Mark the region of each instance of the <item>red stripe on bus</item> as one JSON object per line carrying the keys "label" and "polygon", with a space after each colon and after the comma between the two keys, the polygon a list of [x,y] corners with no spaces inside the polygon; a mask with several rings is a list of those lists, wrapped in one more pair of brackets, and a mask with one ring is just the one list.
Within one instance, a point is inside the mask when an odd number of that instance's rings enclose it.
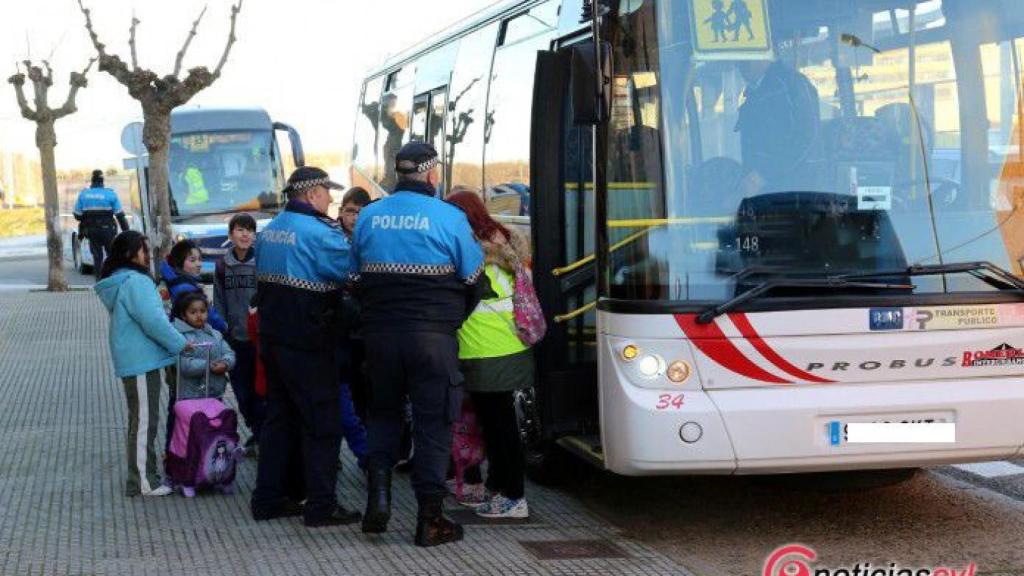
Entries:
{"label": "red stripe on bus", "polygon": [[816,383],[834,383],[834,381],[822,378],[809,373],[792,364],[776,352],[767,342],[763,340],[753,327],[745,313],[730,313],[729,318],[741,333],[755,348],[760,353],[775,366],[793,377]]}
{"label": "red stripe on bus", "polygon": [[704,324],[697,324],[695,314],[676,314],[675,318],[677,323],[686,335],[697,348],[712,360],[721,366],[733,372],[758,381],[781,384],[787,384],[791,383],[761,368],[744,355],[724,334],[715,322]]}

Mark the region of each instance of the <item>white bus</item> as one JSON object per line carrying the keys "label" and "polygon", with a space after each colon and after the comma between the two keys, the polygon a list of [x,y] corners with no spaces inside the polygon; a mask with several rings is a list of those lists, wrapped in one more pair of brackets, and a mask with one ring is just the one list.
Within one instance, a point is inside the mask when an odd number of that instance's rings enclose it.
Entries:
{"label": "white bus", "polygon": [[[610,471],[628,475],[696,473],[747,474],[898,468],[1019,457],[1024,443],[1024,251],[1021,62],[1024,52],[1024,14],[1013,0],[627,0],[596,2],[601,23],[592,26],[579,0],[530,0],[500,4],[387,61],[365,79],[354,137],[352,180],[385,193],[394,183],[393,161],[398,145],[413,138],[433,142],[442,153],[445,185],[478,187],[493,213],[505,222],[531,227],[536,288],[550,320],[551,332],[537,348],[538,376],[526,428],[534,464],[567,449]],[[850,424],[928,423],[946,442],[856,442]],[[595,29],[610,56],[603,103],[596,97]]]}
{"label": "white bus", "polygon": [[[256,218],[259,230],[284,206],[282,191],[285,179],[283,157],[274,134],[278,131],[286,132],[289,138],[293,163],[298,167],[304,163],[301,140],[296,130],[285,124],[273,122],[265,110],[253,108],[182,108],[172,112],[169,163],[172,227],[176,240],[187,238],[198,243],[203,256],[203,276],[212,274],[216,260],[229,249],[227,224],[233,214],[247,211]],[[122,139],[127,150],[140,155],[125,161],[125,167],[136,170],[137,186],[133,186],[132,203],[138,215],[150,215],[148,187],[148,156],[141,144],[141,123],[133,123],[125,128]],[[84,272],[92,268],[92,259],[87,240],[73,233],[70,245],[75,267]],[[144,218],[132,219],[134,225],[147,234],[154,226]]]}

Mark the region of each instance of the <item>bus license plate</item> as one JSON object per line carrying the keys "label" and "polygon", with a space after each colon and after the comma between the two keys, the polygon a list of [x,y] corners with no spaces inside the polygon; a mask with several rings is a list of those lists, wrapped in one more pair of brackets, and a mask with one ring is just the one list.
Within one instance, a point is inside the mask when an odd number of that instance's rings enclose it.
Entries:
{"label": "bus license plate", "polygon": [[[944,443],[955,441],[955,424],[945,417],[919,417],[918,418],[882,419],[855,422],[834,420],[828,422],[826,430],[830,446],[840,446],[852,443]],[[852,439],[850,427],[851,423],[858,426]]]}

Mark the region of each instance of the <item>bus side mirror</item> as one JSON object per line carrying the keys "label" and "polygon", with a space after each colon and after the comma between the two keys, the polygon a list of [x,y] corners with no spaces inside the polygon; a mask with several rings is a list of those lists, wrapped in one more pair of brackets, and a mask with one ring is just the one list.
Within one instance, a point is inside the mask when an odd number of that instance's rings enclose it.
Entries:
{"label": "bus side mirror", "polygon": [[[594,41],[587,41],[572,46],[570,59],[571,75],[571,92],[573,108],[573,122],[577,125],[593,125],[602,123],[610,117],[611,105],[611,83],[612,63],[610,43],[602,42],[600,68],[598,64]],[[601,77],[602,88],[599,92],[598,77]]]}
{"label": "bus side mirror", "polygon": [[276,131],[283,131],[287,132],[291,146],[294,163],[296,168],[305,166],[304,151],[299,133],[296,129],[286,124],[279,122],[273,122],[273,129]]}

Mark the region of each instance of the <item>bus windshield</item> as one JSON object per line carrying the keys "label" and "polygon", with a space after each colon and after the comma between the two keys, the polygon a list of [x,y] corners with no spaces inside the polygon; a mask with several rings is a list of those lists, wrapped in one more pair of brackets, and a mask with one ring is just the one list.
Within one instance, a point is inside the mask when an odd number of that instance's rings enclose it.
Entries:
{"label": "bus windshield", "polygon": [[[857,1],[793,0],[698,0],[621,2],[612,42],[615,51],[609,165],[608,225],[612,298],[713,301],[732,298],[760,274],[811,279],[905,269],[909,266],[987,261],[1019,275],[1024,251],[1024,220],[1017,209],[1024,198],[1024,157],[1020,148],[1021,61],[1024,56],[1024,15],[1009,2],[998,0]],[[971,275],[913,277],[914,294],[977,292],[996,289]]]}
{"label": "bus windshield", "polygon": [[279,207],[280,196],[275,190],[275,161],[272,152],[273,139],[271,131],[224,131],[183,134],[172,136],[170,156],[170,184],[172,195],[172,215],[179,218],[247,210],[254,211]]}

